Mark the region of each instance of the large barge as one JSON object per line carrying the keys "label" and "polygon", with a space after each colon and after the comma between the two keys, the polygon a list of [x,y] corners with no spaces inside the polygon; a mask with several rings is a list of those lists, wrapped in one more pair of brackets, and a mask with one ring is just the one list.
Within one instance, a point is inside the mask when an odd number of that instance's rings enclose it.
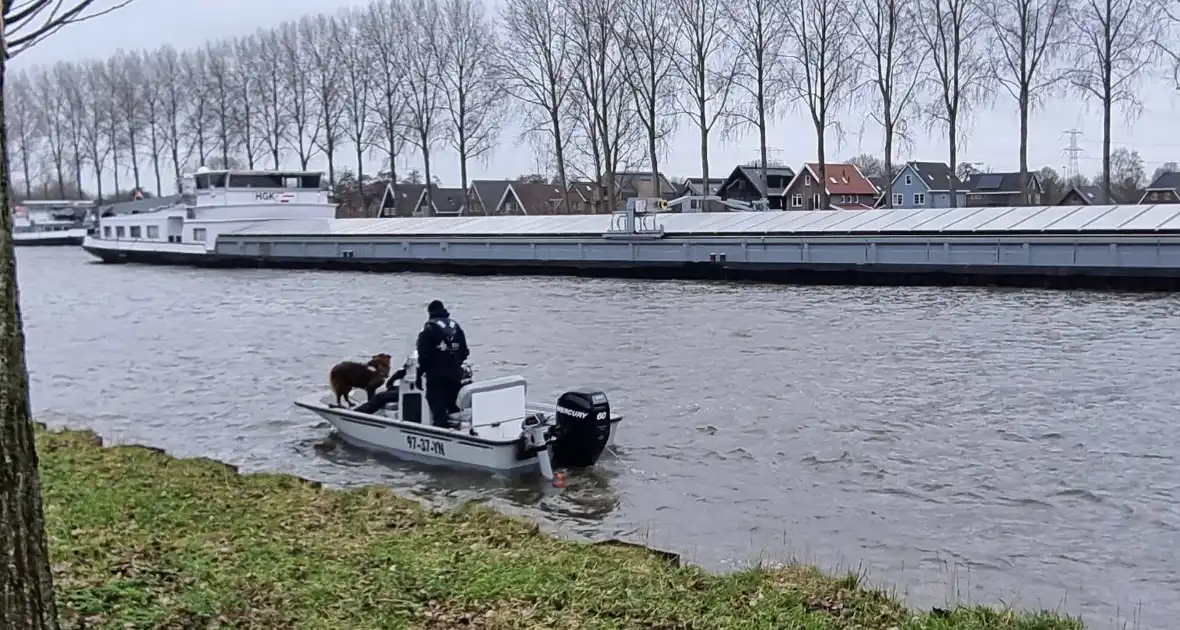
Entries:
{"label": "large barge", "polygon": [[[184,217],[202,221],[197,242],[185,242],[183,226],[168,232],[180,235],[170,242],[141,238],[108,239],[105,217],[101,235],[88,238],[84,248],[105,262],[195,265],[217,267],[258,267],[440,272],[478,274],[550,274],[626,277],[750,280],[797,283],[1034,286],[1180,290],[1180,205],[1075,206],[691,213],[645,213],[637,203],[614,215],[356,219],[330,219],[323,198],[287,206],[303,216],[280,218],[279,204],[269,203],[266,212],[234,198],[244,192],[233,188],[234,174],[216,179],[230,189],[209,193],[219,201],[215,222],[201,218],[202,206],[170,213],[169,221]],[[310,195],[310,175],[298,174],[293,181]],[[255,198],[272,201],[277,191],[250,189]]]}

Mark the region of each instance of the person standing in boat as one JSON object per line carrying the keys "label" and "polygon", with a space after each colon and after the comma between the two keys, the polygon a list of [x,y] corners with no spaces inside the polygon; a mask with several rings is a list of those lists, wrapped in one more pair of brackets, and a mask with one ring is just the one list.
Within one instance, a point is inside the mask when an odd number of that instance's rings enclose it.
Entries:
{"label": "person standing in boat", "polygon": [[451,316],[441,301],[433,300],[427,307],[429,319],[417,338],[418,368],[416,385],[420,388],[423,374],[427,380],[426,396],[435,426],[447,426],[449,414],[459,411],[456,403],[464,375],[463,364],[470,355],[463,329]]}

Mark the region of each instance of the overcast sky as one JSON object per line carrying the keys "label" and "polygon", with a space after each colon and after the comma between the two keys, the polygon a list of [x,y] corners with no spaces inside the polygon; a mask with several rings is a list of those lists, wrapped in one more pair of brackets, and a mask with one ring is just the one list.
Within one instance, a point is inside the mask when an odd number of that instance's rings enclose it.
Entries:
{"label": "overcast sky", "polygon": [[[20,57],[15,65],[21,67],[89,57],[104,57],[121,47],[151,48],[168,42],[178,47],[194,47],[212,39],[241,35],[310,13],[366,3],[360,0],[140,0],[118,13],[68,28]],[[1063,169],[1068,161],[1063,151],[1070,139],[1063,132],[1074,127],[1085,133],[1079,142],[1086,152],[1079,162],[1083,174],[1091,175],[1101,169],[1101,111],[1071,96],[1050,103],[1032,114],[1029,164]],[[1120,119],[1113,130],[1114,146],[1138,149],[1146,164],[1148,175],[1163,162],[1180,160],[1180,95],[1170,80],[1160,77],[1144,81],[1142,114],[1128,125]],[[977,113],[959,160],[984,163],[998,171],[1018,168],[1018,123],[1015,101],[1003,93],[989,111]],[[814,130],[806,113],[789,111],[770,131],[771,157],[794,166],[815,158]],[[537,170],[534,151],[516,140],[514,131],[509,131],[494,156],[485,164],[471,164],[472,178],[506,178]],[[830,134],[828,157],[830,162],[864,152],[881,154],[881,130],[863,121],[868,117],[861,111],[843,115],[844,134],[839,139]],[[700,176],[700,162],[697,135],[687,124],[681,124],[681,130],[661,169],[670,176]],[[711,176],[724,176],[735,165],[758,157],[757,136],[723,142],[718,133],[711,146]],[[946,139],[936,131],[917,135],[913,149],[898,156],[902,160],[947,161]],[[436,151],[433,169],[447,184],[458,184],[458,167],[455,155]],[[353,166],[354,156],[342,154],[343,166]],[[419,159],[410,156],[400,168],[417,165]]]}

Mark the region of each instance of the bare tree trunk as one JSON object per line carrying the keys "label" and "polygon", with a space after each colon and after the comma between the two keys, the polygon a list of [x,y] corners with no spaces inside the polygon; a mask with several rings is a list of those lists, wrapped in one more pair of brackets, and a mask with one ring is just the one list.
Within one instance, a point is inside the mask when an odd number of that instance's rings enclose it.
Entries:
{"label": "bare tree trunk", "polygon": [[[15,630],[56,630],[58,626],[45,525],[34,428],[30,415],[25,345],[17,282],[15,253],[12,232],[10,176],[7,151],[0,151],[0,290],[4,302],[0,307],[0,342],[4,346],[0,356],[0,559],[0,628]],[[0,118],[4,111],[6,60],[0,54]],[[7,146],[5,124],[0,120],[0,146]],[[0,20],[0,32],[6,31]]]}
{"label": "bare tree trunk", "polygon": [[1023,205],[1028,205],[1031,201],[1028,190],[1029,178],[1028,153],[1029,96],[1025,90],[1018,102],[1020,110],[1019,115],[1020,138],[1019,143],[1019,160],[1021,195],[1020,199],[1023,201]]}
{"label": "bare tree trunk", "polygon": [[951,198],[950,203],[951,208],[957,207],[957,169],[958,165],[957,160],[957,116],[949,116],[948,121],[949,155],[949,165],[950,181],[949,190]]}

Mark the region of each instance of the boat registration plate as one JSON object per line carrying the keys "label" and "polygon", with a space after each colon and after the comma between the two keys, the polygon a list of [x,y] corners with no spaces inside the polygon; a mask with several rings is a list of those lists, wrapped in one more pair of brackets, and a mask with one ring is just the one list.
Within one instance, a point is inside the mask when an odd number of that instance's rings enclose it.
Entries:
{"label": "boat registration plate", "polygon": [[406,438],[407,445],[409,449],[425,453],[445,456],[445,445],[443,441],[424,438],[412,435],[407,435]]}

